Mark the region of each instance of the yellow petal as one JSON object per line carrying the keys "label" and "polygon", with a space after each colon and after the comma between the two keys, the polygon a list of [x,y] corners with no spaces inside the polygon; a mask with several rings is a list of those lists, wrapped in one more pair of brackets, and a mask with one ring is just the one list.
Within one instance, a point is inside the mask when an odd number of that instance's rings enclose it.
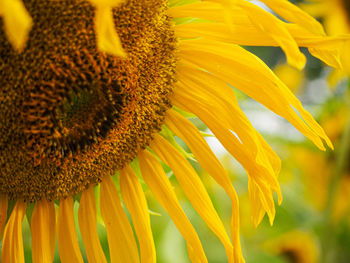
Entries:
{"label": "yellow petal", "polygon": [[[177,25],[176,29],[178,37],[183,38],[210,37],[211,39],[231,42],[242,45],[246,45],[259,46],[263,45],[270,46],[279,46],[281,41],[278,34],[275,30],[282,32],[286,29],[299,46],[304,46],[309,48],[310,53],[332,67],[341,68],[340,55],[344,56],[340,50],[344,42],[343,36],[337,36],[336,48],[330,44],[329,38],[324,35],[323,29],[317,21],[294,5],[285,0],[281,1],[277,0],[266,0],[277,12],[292,22],[297,23],[286,23],[273,17],[279,28],[269,26],[264,19],[256,19],[251,7],[260,13],[264,16],[271,16],[271,15],[246,1],[230,0],[208,0],[210,1],[198,2],[169,9],[169,14],[173,17],[192,17],[215,21],[221,23],[188,23]],[[285,49],[292,45],[286,40],[290,38],[285,31],[283,34],[286,38],[285,45]],[[270,33],[262,28],[273,31]],[[299,54],[299,59],[303,59]],[[194,29],[191,33],[190,29]],[[322,46],[318,45],[322,42]],[[346,62],[345,58],[342,62]]]}
{"label": "yellow petal", "polygon": [[[257,185],[254,181],[249,178],[248,179],[248,186],[249,194],[251,205],[251,215],[252,223],[256,229],[262,220],[265,214],[265,209],[262,202],[261,201],[261,195],[259,189]],[[272,222],[271,219],[270,222]]]}
{"label": "yellow petal", "polygon": [[277,174],[280,172],[281,163],[278,157],[263,139],[261,135],[257,132],[243,112],[240,108],[234,92],[232,88],[228,86],[228,84],[209,73],[183,65],[178,67],[178,84],[174,94],[185,96],[184,97],[197,101],[194,103],[201,103],[202,107],[208,111],[212,108],[219,113],[217,118],[226,128],[233,131],[245,147],[250,149],[251,155],[256,156],[260,154],[266,155],[267,163],[271,165],[272,173]]}
{"label": "yellow petal", "polygon": [[233,250],[230,240],[220,219],[211,201],[209,196],[198,175],[182,154],[179,153],[171,144],[158,134],[156,134],[150,146],[162,161],[169,165],[189,200],[193,206],[209,227],[218,237],[224,246],[229,260],[231,260]]}
{"label": "yellow petal", "polygon": [[151,229],[150,219],[149,214],[147,202],[141,185],[137,177],[133,171],[129,166],[127,166],[120,171],[120,187],[122,196],[125,203],[131,215],[140,246],[141,262],[144,263],[149,263],[156,262],[156,254],[153,237]]}
{"label": "yellow petal", "polygon": [[58,216],[57,221],[57,236],[58,248],[61,262],[66,263],[75,262],[79,263],[79,262],[83,263],[83,259],[80,250],[78,242],[76,230],[74,222],[74,202],[71,196],[67,198],[60,200]]}
{"label": "yellow petal", "polygon": [[20,263],[24,263],[24,252],[23,248],[22,227],[22,223],[26,210],[26,204],[22,201],[17,201],[9,219],[7,223],[4,231],[1,254],[1,262],[6,263],[14,263],[12,262]]}
{"label": "yellow petal", "polygon": [[44,200],[36,202],[33,212],[31,220],[32,247],[32,258],[34,263],[40,263],[53,262],[55,250],[56,238],[56,221],[54,203]]}
{"label": "yellow petal", "polygon": [[306,57],[301,53],[297,44],[288,30],[284,27],[284,23],[276,17],[270,13],[266,11],[254,4],[246,1],[239,1],[239,4],[242,8],[247,14],[253,24],[258,28],[275,40],[285,53],[289,64],[299,69],[301,69],[305,66],[306,62]]}
{"label": "yellow petal", "polygon": [[[328,146],[332,147],[332,144],[320,126],[302,106],[300,102],[294,95],[274,74],[261,60],[251,53],[236,45],[204,40],[188,40],[181,42],[180,53],[181,58],[189,62],[206,70],[239,89],[271,110],[285,118],[295,126],[298,130],[315,143],[320,149],[325,150],[321,138],[325,140]],[[251,79],[252,72],[254,72],[254,80]],[[303,119],[299,117],[295,110],[297,110]],[[255,83],[259,83],[258,87]]]}
{"label": "yellow petal", "polygon": [[122,3],[126,1],[124,0],[89,0],[93,5],[98,6],[116,7]]}
{"label": "yellow petal", "polygon": [[223,13],[222,6],[216,3],[208,2],[197,2],[193,3],[180,6],[176,6],[168,9],[168,14],[170,17],[179,18],[188,17],[199,18],[207,20],[218,21],[224,21],[223,17]]}
{"label": "yellow petal", "polygon": [[331,66],[337,68],[342,68],[342,63],[345,62],[340,59],[343,57],[343,52],[342,47],[348,43],[350,43],[350,36],[348,35],[327,36],[311,34],[305,29],[295,24],[286,24],[287,29],[293,36],[297,42],[299,46],[303,46],[307,47],[311,54]]}
{"label": "yellow petal", "polygon": [[[226,42],[230,42],[240,44],[239,42],[242,42],[241,35],[238,35],[232,32],[226,24],[220,23],[206,23],[189,23],[177,25],[176,24],[175,29],[176,35],[180,38],[187,39],[200,38],[200,37],[218,41]],[[267,36],[268,40],[268,44],[275,43],[269,36]],[[252,41],[259,42],[260,38],[256,39],[247,35],[248,38],[253,38]],[[266,38],[266,35],[262,34],[261,35]],[[244,30],[248,30],[245,27]],[[245,32],[242,34],[245,35]],[[246,41],[247,44],[247,40],[242,40]],[[232,29],[236,31],[236,29]]]}
{"label": "yellow petal", "polygon": [[0,194],[0,236],[1,238],[4,229],[7,217],[8,201],[8,199],[6,195],[2,194]]}
{"label": "yellow petal", "polygon": [[0,0],[0,14],[3,18],[5,30],[7,37],[9,41],[15,49],[19,52],[23,50],[27,41],[29,32],[32,26],[32,20],[21,0]]}
{"label": "yellow petal", "polygon": [[[214,40],[233,43],[241,45],[256,46],[279,46],[279,43],[274,40],[271,36],[258,29],[242,12],[235,16],[234,22],[229,26],[223,23],[192,23],[180,24],[175,27],[176,33],[179,38],[186,38],[190,39],[197,38],[207,38]],[[307,47],[312,55],[313,55],[332,67],[340,68],[344,61],[340,62],[341,48],[346,42],[349,42],[349,36],[343,35],[331,37],[320,35],[316,35],[304,29],[298,25],[285,23],[284,26],[289,32],[300,47]]]}
{"label": "yellow petal", "polygon": [[156,158],[152,154],[145,150],[138,155],[140,167],[144,180],[154,195],[170,216],[180,232],[187,242],[187,248],[190,258],[193,263],[200,263],[207,262],[207,260],[198,236],[190,222],[184,213],[178,201],[172,186],[169,181],[162,167]]}
{"label": "yellow petal", "polygon": [[231,233],[234,247],[234,255],[233,262],[243,262],[244,260],[242,255],[239,234],[239,204],[237,194],[231,183],[230,179],[222,166],[196,127],[189,121],[173,110],[169,110],[165,119],[165,124],[179,137],[189,146],[199,164],[223,187],[231,199],[232,205]]}
{"label": "yellow petal", "polygon": [[87,256],[88,262],[107,263],[106,259],[101,246],[97,232],[97,227],[96,202],[92,186],[91,187],[82,192],[79,207],[78,217],[80,230],[85,247],[86,254]]}
{"label": "yellow petal", "polygon": [[[254,167],[259,164],[263,169],[265,175],[278,193],[279,189],[275,175],[277,175],[280,169],[280,160],[267,145],[251,124],[247,121],[245,116],[239,108],[229,107],[225,101],[213,94],[205,94],[194,85],[181,87],[179,82],[175,91],[173,103],[181,108],[194,113],[205,122],[209,122],[209,125],[214,125],[213,122],[220,123],[220,127],[225,130],[225,134],[232,134],[228,137],[233,137],[238,153],[241,148],[242,154],[246,155],[245,160],[253,165]],[[251,171],[248,165],[247,172]],[[261,176],[259,173],[255,176]],[[187,105],[187,103],[191,103],[191,105]],[[184,109],[182,105],[186,105]],[[249,149],[249,156],[247,150],[247,149]],[[212,87],[219,87],[216,85]],[[217,83],[221,84],[218,80]]]}
{"label": "yellow petal", "polygon": [[111,262],[116,263],[122,263],[126,262],[131,263],[135,263],[139,262],[139,258],[138,251],[133,231],[130,225],[127,217],[121,205],[121,202],[118,193],[110,176],[105,176],[103,179],[101,184],[100,201],[101,214],[105,224],[108,238],[109,248],[110,248]]}
{"label": "yellow petal", "polygon": [[283,18],[289,22],[297,24],[312,32],[316,34],[325,35],[324,30],[322,26],[317,20],[301,9],[287,0],[260,0],[268,6],[279,15]]}
{"label": "yellow petal", "polygon": [[327,64],[333,67],[341,70],[343,67],[340,60],[340,57],[337,50],[325,50],[312,48],[308,48],[309,52],[315,57],[327,62]]}
{"label": "yellow petal", "polygon": [[124,51],[119,37],[116,31],[113,17],[112,8],[104,6],[99,6],[96,8],[95,21],[95,29],[98,47],[100,51],[113,55],[122,57],[126,57],[126,53]]}
{"label": "yellow petal", "polygon": [[[240,141],[225,125],[227,124],[219,118],[222,113],[218,107],[213,110],[213,103],[209,109],[204,102],[198,102],[190,96],[188,97],[181,95],[175,90],[172,103],[179,108],[196,114],[207,126],[215,135],[227,150],[240,162],[247,172],[249,177],[256,182],[262,194],[260,202],[263,204],[264,211],[268,213],[271,222],[273,221],[275,212],[271,188],[280,195],[281,195],[278,183],[271,164],[269,162],[268,156],[262,151],[255,153],[251,146],[246,145]],[[265,149],[264,145],[258,148]]]}
{"label": "yellow petal", "polygon": [[298,90],[303,82],[305,72],[297,70],[286,64],[280,64],[275,67],[274,68],[273,70],[277,77],[281,79],[288,87],[294,94],[298,93]]}
{"label": "yellow petal", "polygon": [[[241,12],[245,13],[250,20],[253,25],[257,28],[276,41],[281,48],[282,48],[286,55],[288,63],[297,68],[301,69],[305,66],[306,60],[305,56],[301,53],[297,44],[293,38],[285,27],[283,22],[275,16],[256,5],[248,1],[242,0],[212,0],[212,1],[221,3],[223,7],[225,14],[226,20],[229,27],[233,24],[235,24],[236,18],[236,14]],[[242,11],[238,12],[234,9],[237,7],[240,7]]]}

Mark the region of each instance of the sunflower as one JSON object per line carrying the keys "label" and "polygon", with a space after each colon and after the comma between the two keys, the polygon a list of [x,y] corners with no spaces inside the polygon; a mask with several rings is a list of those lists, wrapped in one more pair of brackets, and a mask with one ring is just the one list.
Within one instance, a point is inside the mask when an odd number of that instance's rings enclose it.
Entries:
{"label": "sunflower", "polygon": [[317,244],[315,241],[313,236],[306,232],[295,230],[294,231],[288,232],[281,235],[268,241],[264,245],[265,249],[273,254],[277,255],[286,260],[282,262],[295,263],[314,263],[318,262],[318,255],[319,253]]}
{"label": "sunflower", "polygon": [[[193,227],[183,211],[162,165],[169,166],[192,205],[223,244],[229,262],[244,262],[239,237],[239,212],[237,195],[225,171],[207,144],[202,134],[185,116],[189,113],[197,115],[247,171],[253,223],[256,227],[267,212],[272,225],[275,214],[273,192],[277,192],[280,204],[282,197],[277,178],[280,168],[280,160],[240,109],[232,87],[237,88],[288,120],[320,149],[325,150],[324,144],[332,145],[323,130],[288,89],[259,58],[244,49],[240,45],[281,46],[290,64],[299,69],[305,66],[305,58],[298,46],[306,47],[315,56],[332,66],[340,67],[338,48],[348,37],[327,37],[318,22],[286,0],[262,0],[284,20],[245,0],[200,1],[164,0],[89,0],[68,0],[58,1],[36,0],[1,0],[0,91],[0,229],[3,234],[1,256],[1,262],[24,262],[21,225],[25,215],[31,221],[32,262],[53,262],[56,234],[59,254],[61,262],[84,262],[78,244],[73,215],[74,201],[79,202],[79,224],[88,262],[106,262],[96,229],[98,209],[101,214],[107,233],[111,262],[156,262],[156,256],[146,198],[140,180],[144,181],[150,190],[169,214],[186,241],[191,262],[207,262],[201,243]],[[198,162],[226,191],[232,202],[231,239],[228,235],[199,177],[186,158],[190,156],[175,143],[174,136],[181,138],[187,145]],[[131,216],[132,228],[122,205],[122,201]],[[117,172],[119,181],[111,179]]]}

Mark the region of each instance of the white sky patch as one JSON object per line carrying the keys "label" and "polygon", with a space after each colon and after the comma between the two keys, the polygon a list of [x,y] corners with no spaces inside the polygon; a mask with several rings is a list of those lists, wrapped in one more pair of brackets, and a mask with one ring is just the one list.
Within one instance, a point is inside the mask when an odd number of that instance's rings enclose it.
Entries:
{"label": "white sky patch", "polygon": [[269,110],[256,101],[250,99],[241,103],[241,107],[248,118],[256,130],[263,134],[266,134],[271,136],[282,137],[288,140],[295,141],[300,141],[304,138],[302,134],[287,121],[285,119]]}
{"label": "white sky patch", "polygon": [[273,13],[273,11],[265,4],[257,0],[254,0],[250,1],[250,2],[258,6],[271,13]]}
{"label": "white sky patch", "polygon": [[333,95],[328,85],[326,78],[326,76],[310,81],[306,90],[305,98],[312,104],[323,104],[329,97],[333,96]]}

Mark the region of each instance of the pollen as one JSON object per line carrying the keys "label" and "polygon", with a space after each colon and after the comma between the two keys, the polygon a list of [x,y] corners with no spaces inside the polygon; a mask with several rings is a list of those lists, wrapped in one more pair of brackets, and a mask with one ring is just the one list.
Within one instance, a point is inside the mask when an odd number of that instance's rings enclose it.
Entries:
{"label": "pollen", "polygon": [[94,6],[87,1],[73,0],[58,1],[36,0],[23,0],[24,5],[34,22],[23,52],[17,52],[6,38],[3,22],[0,23],[0,192],[8,195],[11,200],[21,198],[27,201],[36,201],[42,199],[53,200],[75,195],[92,185],[99,183],[104,176],[113,174],[135,158],[138,152],[148,146],[153,134],[159,131],[164,121],[165,111],[171,107],[170,98],[175,81],[175,75],[177,42],[173,27],[167,14],[166,0],[129,0],[113,9],[113,19],[126,57],[118,57],[98,51],[94,23]]}

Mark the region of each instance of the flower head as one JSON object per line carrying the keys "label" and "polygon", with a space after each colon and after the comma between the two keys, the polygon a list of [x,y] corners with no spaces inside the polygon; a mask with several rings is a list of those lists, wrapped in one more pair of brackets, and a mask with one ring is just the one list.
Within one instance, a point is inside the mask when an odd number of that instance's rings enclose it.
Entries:
{"label": "flower head", "polygon": [[267,250],[284,258],[291,263],[314,263],[318,262],[318,248],[313,236],[308,233],[300,231],[293,231],[285,233],[278,237],[268,241],[264,245]]}
{"label": "flower head", "polygon": [[[285,52],[288,62],[297,68],[305,67],[305,58],[298,46],[306,46],[312,54],[334,67],[340,66],[337,47],[348,37],[327,37],[318,22],[286,0],[262,0],[288,23],[246,0],[196,1],[188,3],[179,0],[77,1],[15,0],[0,0],[1,25],[0,148],[0,216],[1,230],[5,225],[1,258],[3,262],[24,262],[21,227],[28,203],[35,203],[31,221],[33,262],[52,262],[55,245],[55,225],[57,225],[57,241],[61,262],[84,262],[79,249],[73,218],[73,197],[79,200],[79,224],[89,262],[106,262],[96,230],[97,220],[94,187],[98,185],[101,214],[107,231],[111,262],[155,262],[156,258],[147,204],[139,179],[129,165],[130,161],[136,160],[144,181],[171,217],[186,241],[190,259],[194,262],[207,262],[206,257],[197,234],[182,209],[160,161],[169,166],[195,209],[224,245],[229,262],[243,262],[239,236],[239,212],[237,195],[226,173],[198,130],[181,112],[186,111],[198,116],[237,160],[243,165],[248,174],[253,223],[256,227],[267,212],[272,225],[275,214],[273,192],[277,193],[281,203],[282,197],[277,178],[280,168],[280,160],[240,109],[231,85],[240,90],[291,122],[296,128],[323,150],[325,144],[332,145],[323,130],[289,90],[260,59],[239,45],[280,46]],[[186,154],[172,139],[176,135],[187,144],[197,161],[225,190],[232,202],[231,240],[228,235],[199,177],[186,159]],[[119,195],[111,176],[118,172],[120,193],[132,220],[139,245],[138,249],[130,223],[123,209]],[[15,200],[16,204],[6,220],[7,200]],[[58,213],[56,222],[55,201],[59,201]]]}

